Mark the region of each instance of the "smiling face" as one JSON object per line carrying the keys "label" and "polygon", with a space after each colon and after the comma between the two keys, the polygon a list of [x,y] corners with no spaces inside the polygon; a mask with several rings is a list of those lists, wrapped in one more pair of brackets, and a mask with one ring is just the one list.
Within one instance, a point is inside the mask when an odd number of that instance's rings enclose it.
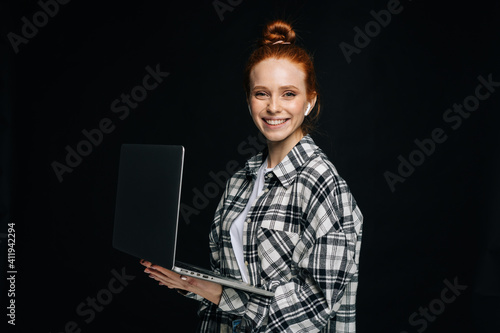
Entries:
{"label": "smiling face", "polygon": [[285,59],[268,58],[255,65],[250,73],[250,82],[249,103],[253,120],[257,127],[268,140],[268,145],[283,145],[283,148],[290,149],[304,136],[301,126],[304,119],[304,114],[310,102],[310,111],[314,106],[316,98],[308,99],[305,80],[305,74],[299,66]]}

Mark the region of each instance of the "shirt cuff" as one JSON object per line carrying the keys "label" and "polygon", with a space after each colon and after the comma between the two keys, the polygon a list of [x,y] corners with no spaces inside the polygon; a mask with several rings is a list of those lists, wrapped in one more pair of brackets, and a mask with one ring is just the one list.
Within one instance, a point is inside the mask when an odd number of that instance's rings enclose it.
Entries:
{"label": "shirt cuff", "polygon": [[218,306],[220,311],[226,312],[237,315],[241,315],[245,312],[246,306],[247,301],[248,303],[249,295],[242,291],[232,288],[228,287],[224,287],[222,292],[220,301]]}

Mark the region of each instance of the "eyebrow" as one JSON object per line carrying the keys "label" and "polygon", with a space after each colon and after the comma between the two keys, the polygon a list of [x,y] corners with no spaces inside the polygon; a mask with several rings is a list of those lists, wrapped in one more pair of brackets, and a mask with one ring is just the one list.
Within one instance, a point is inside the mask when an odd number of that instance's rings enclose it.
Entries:
{"label": "eyebrow", "polygon": [[[292,85],[288,85],[284,86],[278,87],[282,90],[292,89],[299,90],[296,86]],[[254,87],[253,87],[252,91],[260,89],[268,89],[267,87],[263,86],[256,86]]]}

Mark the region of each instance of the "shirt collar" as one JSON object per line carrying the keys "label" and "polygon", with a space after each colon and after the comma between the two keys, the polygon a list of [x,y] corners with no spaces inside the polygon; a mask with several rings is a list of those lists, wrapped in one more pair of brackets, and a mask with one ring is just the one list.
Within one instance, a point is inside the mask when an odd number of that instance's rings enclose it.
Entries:
{"label": "shirt collar", "polygon": [[[300,168],[313,154],[318,148],[317,146],[309,134],[303,137],[285,157],[279,164],[274,167],[272,171],[284,187],[286,188],[292,184]],[[247,176],[253,178],[257,176],[257,173],[260,167],[267,157],[268,152],[267,147],[264,150],[251,158],[246,162],[245,169]]]}

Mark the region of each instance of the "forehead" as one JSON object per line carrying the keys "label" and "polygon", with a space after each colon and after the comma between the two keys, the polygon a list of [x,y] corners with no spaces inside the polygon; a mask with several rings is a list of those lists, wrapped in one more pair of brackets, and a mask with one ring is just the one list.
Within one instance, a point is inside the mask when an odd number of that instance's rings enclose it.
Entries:
{"label": "forehead", "polygon": [[270,58],[260,62],[254,66],[250,73],[250,83],[251,87],[256,86],[277,87],[281,86],[294,85],[301,89],[305,89],[305,73],[300,67],[300,66],[286,59],[278,59]]}

